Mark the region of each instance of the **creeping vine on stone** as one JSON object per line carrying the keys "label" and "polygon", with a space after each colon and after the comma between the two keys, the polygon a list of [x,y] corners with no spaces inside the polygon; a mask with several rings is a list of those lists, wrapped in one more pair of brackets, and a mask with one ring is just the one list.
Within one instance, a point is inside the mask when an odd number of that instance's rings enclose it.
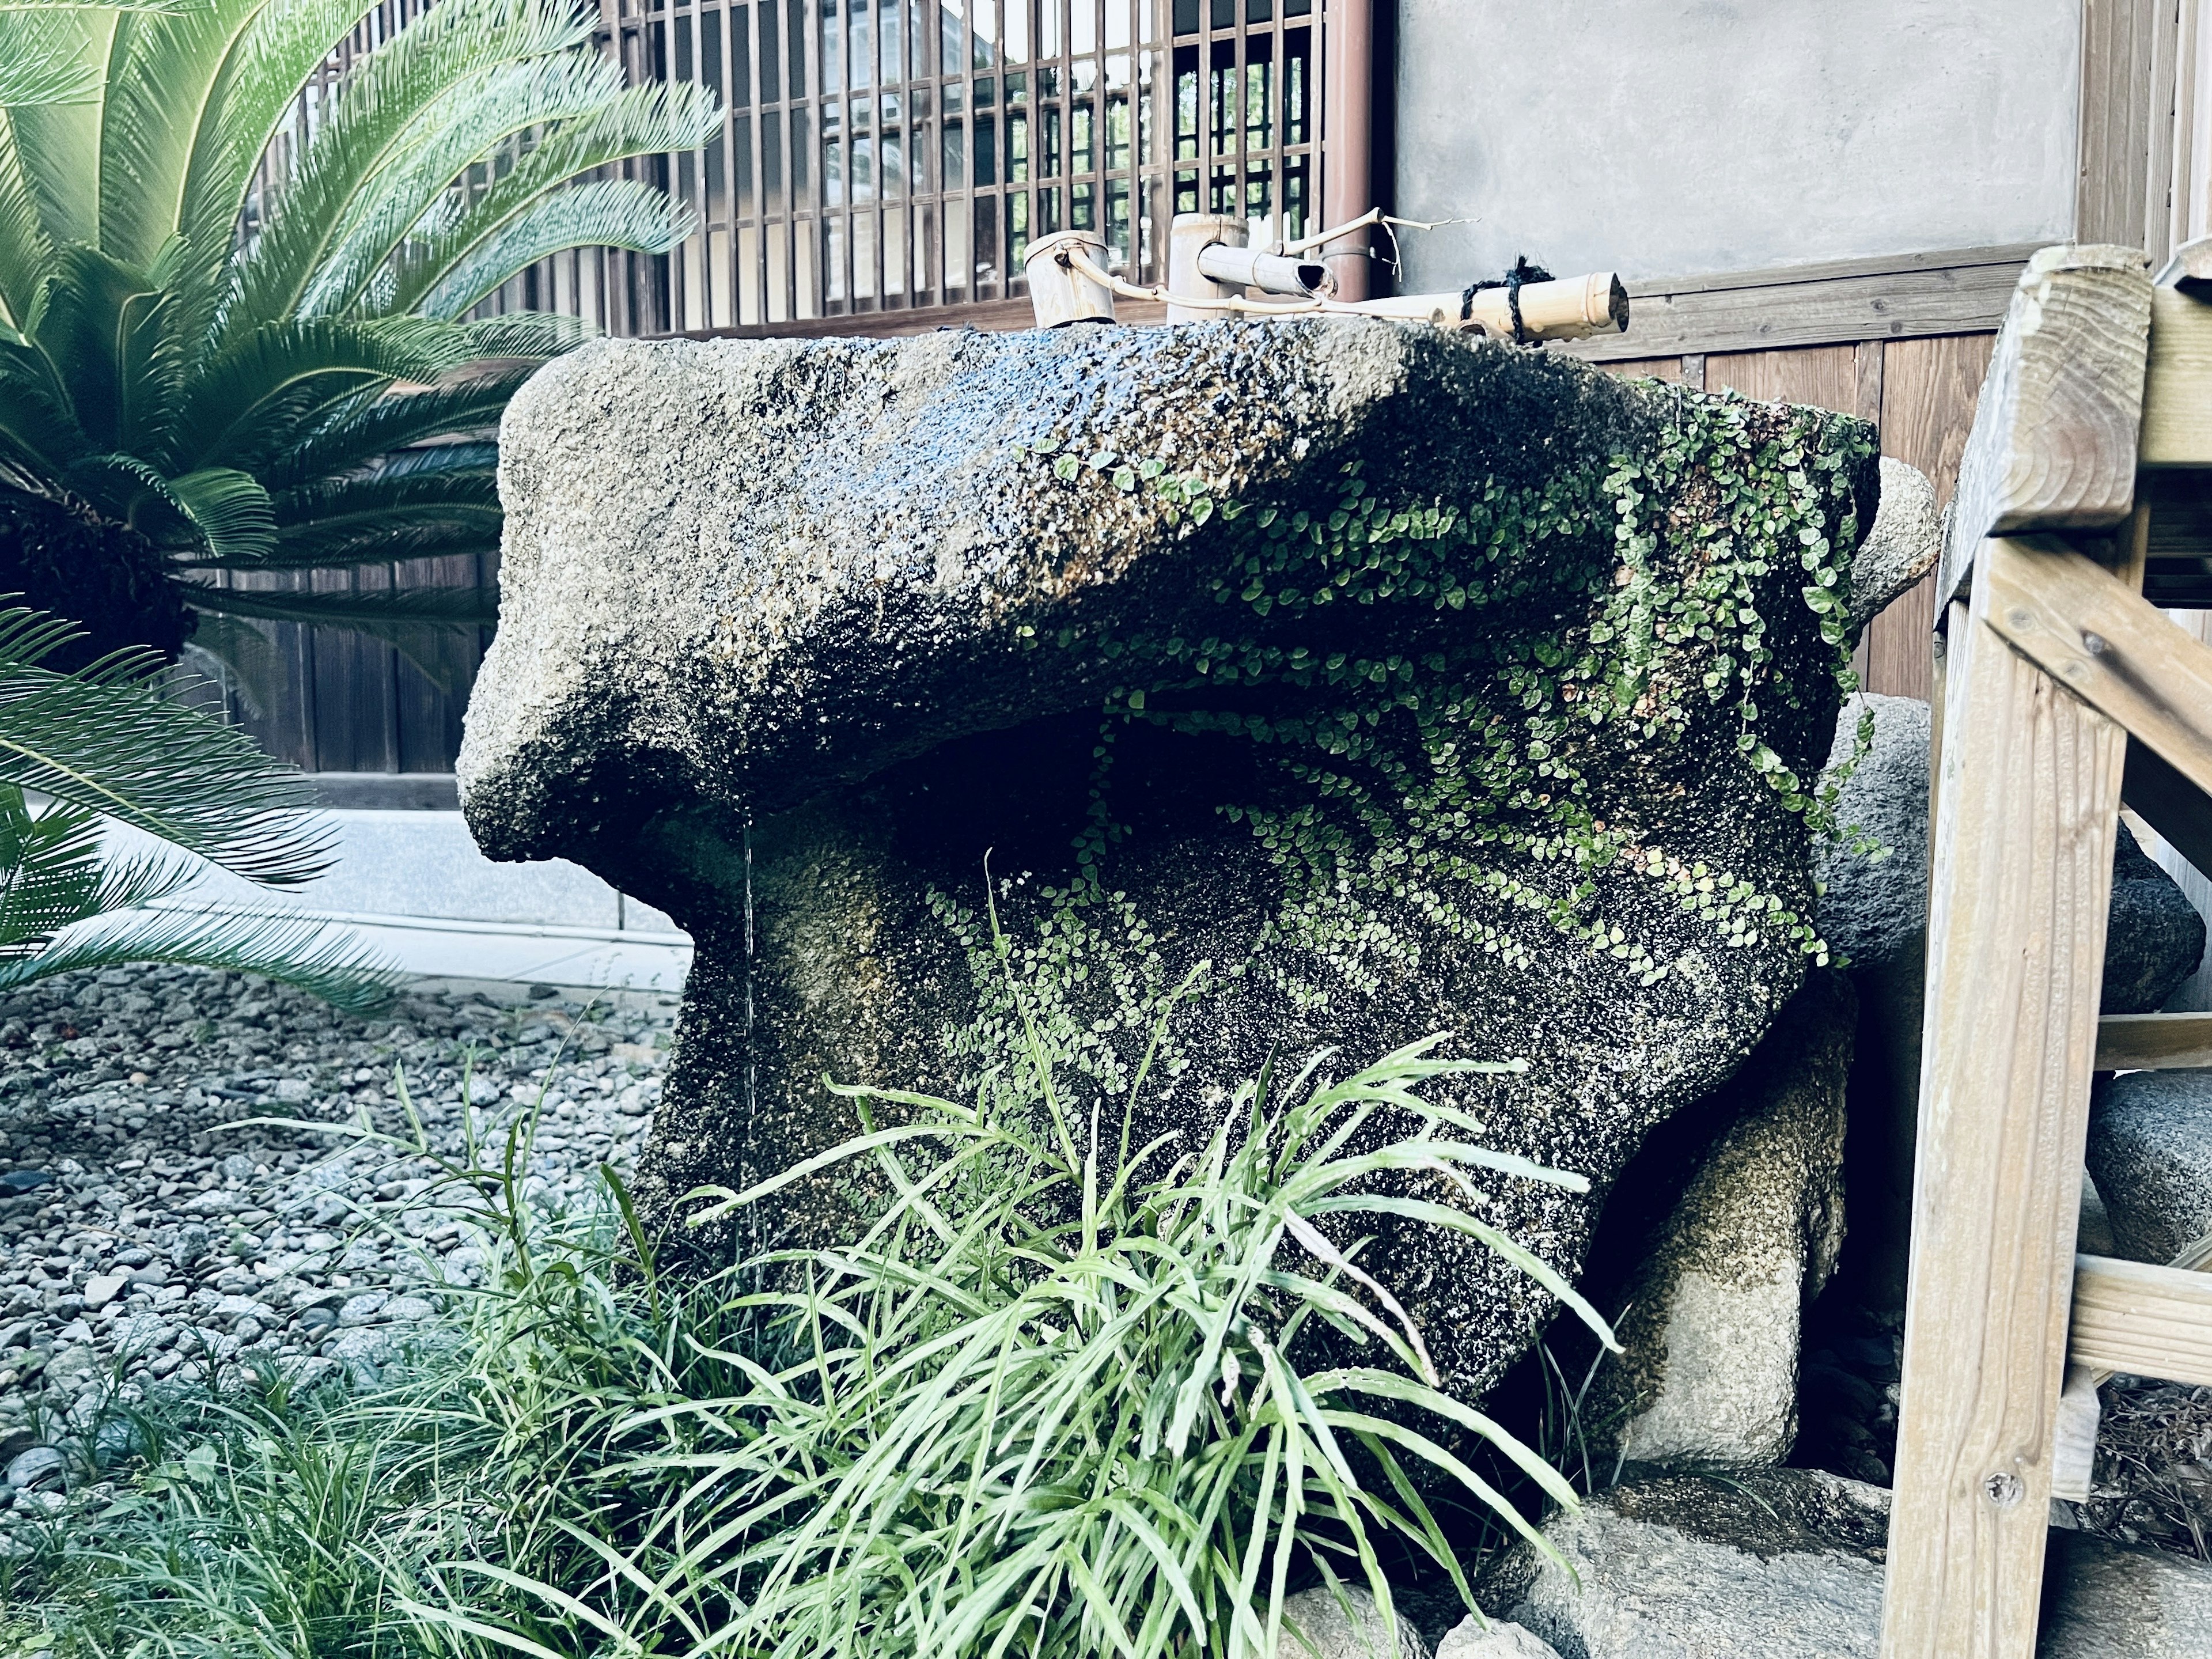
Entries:
{"label": "creeping vine on stone", "polygon": [[[1728,948],[1784,937],[1820,964],[1829,955],[1810,918],[1751,881],[1668,848],[1643,823],[1608,818],[1590,795],[1584,763],[1601,732],[1656,753],[1684,741],[1698,707],[1725,706],[1740,751],[1789,812],[1831,834],[1838,784],[1800,778],[1766,739],[1769,717],[1813,696],[1779,669],[1757,597],[1775,571],[1795,566],[1843,693],[1856,690],[1848,631],[1848,555],[1859,539],[1849,481],[1871,449],[1863,425],[1811,410],[1795,411],[1778,438],[1743,399],[1657,390],[1668,414],[1654,452],[1521,486],[1487,477],[1426,499],[1382,490],[1347,463],[1334,501],[1310,504],[1233,499],[1231,484],[1071,436],[1029,441],[1023,452],[1070,486],[1155,496],[1162,515],[1187,535],[1219,515],[1224,558],[1212,586],[1218,626],[1101,638],[1020,629],[1029,647],[1091,650],[1117,665],[1096,747],[1089,816],[1075,842],[1073,878],[1038,890],[1046,919],[1025,943],[994,942],[975,910],[938,894],[938,914],[967,946],[982,1005],[976,1024],[946,1040],[981,1077],[1019,1046],[998,953],[1010,951],[1054,1059],[1115,1088],[1127,1076],[1127,1039],[1148,1030],[1172,976],[1152,932],[1110,878],[1114,850],[1127,833],[1112,806],[1115,734],[1132,723],[1237,737],[1255,745],[1285,786],[1268,801],[1225,802],[1280,873],[1281,899],[1245,961],[1219,965],[1225,980],[1253,975],[1305,1009],[1378,988],[1382,964],[1419,960],[1420,942],[1394,918],[1417,918],[1518,968],[1531,960],[1521,917],[1577,938],[1646,987],[1671,971],[1648,940],[1601,905],[1598,876],[1615,872],[1657,886]],[[1395,607],[1406,648],[1367,655],[1296,642],[1297,625],[1344,605]],[[1436,625],[1486,610],[1510,614],[1512,624],[1486,629]],[[1252,712],[1259,687],[1270,688],[1272,713]]]}

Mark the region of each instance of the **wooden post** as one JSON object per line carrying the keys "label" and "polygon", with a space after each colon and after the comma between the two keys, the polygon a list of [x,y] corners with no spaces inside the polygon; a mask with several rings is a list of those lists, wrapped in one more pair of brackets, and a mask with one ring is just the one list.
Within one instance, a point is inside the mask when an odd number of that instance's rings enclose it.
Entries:
{"label": "wooden post", "polygon": [[[2126,730],[2008,640],[2021,577],[2077,556],[2008,538],[2116,528],[2131,514],[2150,307],[2148,280],[2131,250],[2047,249],[2023,273],[1967,449],[1937,595],[1947,615],[1934,808],[1925,1016],[1900,1415],[1881,1650],[1883,1659],[2033,1659],[2074,1273],[2074,1248]],[[2123,581],[2140,588],[2143,539],[2136,534],[2113,547]]]}
{"label": "wooden post", "polygon": [[2029,1659],[2034,1651],[2051,1486],[2051,1458],[2073,1279],[2075,1235],[2125,734],[2008,647],[1986,623],[1984,584],[1966,620],[1948,641],[1945,753],[1930,902],[1929,977],[1902,1393],[1882,1652],[1885,1659]]}

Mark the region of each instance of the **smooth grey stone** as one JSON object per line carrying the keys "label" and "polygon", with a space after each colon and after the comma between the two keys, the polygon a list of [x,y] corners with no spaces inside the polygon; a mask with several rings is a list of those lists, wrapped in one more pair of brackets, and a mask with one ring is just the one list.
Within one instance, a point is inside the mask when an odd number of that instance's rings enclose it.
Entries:
{"label": "smooth grey stone", "polygon": [[[1573,1571],[1568,1572],[1519,1544],[1485,1574],[1483,1600],[1549,1642],[1562,1659],[1876,1659],[1887,1539],[1888,1491],[1814,1470],[1751,1471],[1722,1484],[1688,1475],[1634,1482],[1590,1499],[1577,1515],[1555,1516],[1543,1529]],[[2049,1589],[2037,1659],[2201,1659],[2212,1650],[2212,1566],[2160,1553],[2128,1550],[2077,1530],[2050,1534]]]}
{"label": "smooth grey stone", "polygon": [[1430,1659],[1429,1651],[1401,1608],[1396,1619],[1396,1641],[1392,1641],[1390,1628],[1366,1589],[1346,1583],[1339,1590],[1325,1587],[1307,1589],[1285,1598],[1285,1629],[1275,1647],[1275,1659]]}
{"label": "smooth grey stone", "polygon": [[1435,1659],[1559,1659],[1558,1651],[1521,1625],[1495,1618],[1483,1622],[1471,1613],[1445,1635],[1436,1649]]}
{"label": "smooth grey stone", "polygon": [[19,1492],[30,1490],[60,1478],[66,1468],[66,1459],[61,1451],[52,1446],[35,1445],[18,1454],[7,1465],[6,1483]]}
{"label": "smooth grey stone", "polygon": [[1662,1223],[1639,1243],[1638,1264],[1613,1300],[1627,1310],[1615,1327],[1625,1352],[1603,1370],[1588,1421],[1622,1419],[1616,1449],[1630,1463],[1698,1468],[1769,1465],[1786,1460],[1796,1439],[1800,1334],[1804,1309],[1826,1285],[1838,1261],[1844,1228],[1844,1151],[1856,1000],[1842,973],[1817,969],[1738,1073],[1716,1097],[1660,1130],[1661,1143],[1644,1153],[1642,1169],[1676,1132],[1705,1120],[1720,1125],[1691,1149],[1690,1180]]}
{"label": "smooth grey stone", "polygon": [[1917,467],[1886,455],[1880,461],[1881,497],[1875,524],[1854,556],[1851,568],[1850,613],[1855,629],[1863,629],[1875,615],[1932,570],[1941,557],[1943,524],[1932,483]]}

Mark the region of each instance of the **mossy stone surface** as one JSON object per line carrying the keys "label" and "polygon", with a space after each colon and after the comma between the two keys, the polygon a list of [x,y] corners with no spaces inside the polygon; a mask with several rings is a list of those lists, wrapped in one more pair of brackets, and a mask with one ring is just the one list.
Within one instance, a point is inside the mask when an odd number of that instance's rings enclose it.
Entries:
{"label": "mossy stone surface", "polygon": [[[1440,1030],[1457,1054],[1526,1062],[1518,1074],[1456,1080],[1491,1145],[1588,1176],[1589,1195],[1512,1181],[1447,1194],[1574,1273],[1606,1188],[1650,1128],[1729,1076],[1825,949],[1810,923],[1816,775],[1846,688],[1850,559],[1876,504],[1870,429],[1846,417],[1620,381],[1543,353],[1372,322],[928,336],[911,342],[607,343],[552,365],[512,405],[502,435],[503,623],[471,705],[461,769],[470,825],[494,857],[571,857],[678,917],[698,942],[678,1053],[641,1178],[649,1208],[673,1217],[696,1187],[747,1185],[853,1132],[854,1109],[822,1079],[959,1096],[1028,1093],[1025,1021],[1050,1054],[1065,1098],[1139,1135],[1210,1127],[1240,1079],[1333,1048],[1340,1069]],[[1549,1316],[1549,1298],[1472,1240],[1382,1229],[1364,1259],[1419,1319],[1454,1389],[1480,1394]],[[840,1176],[797,1186],[739,1242],[823,1237],[866,1192]]]}

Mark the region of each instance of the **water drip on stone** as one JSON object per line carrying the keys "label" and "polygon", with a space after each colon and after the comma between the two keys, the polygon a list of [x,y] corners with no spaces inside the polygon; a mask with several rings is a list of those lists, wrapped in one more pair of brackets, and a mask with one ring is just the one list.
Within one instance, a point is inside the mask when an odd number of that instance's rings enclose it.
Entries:
{"label": "water drip on stone", "polygon": [[[757,1144],[757,1055],[755,1038],[755,936],[752,825],[749,812],[743,830],[743,911],[744,1073],[744,1145],[745,1151],[742,1186],[749,1188],[757,1179],[751,1168],[751,1150]],[[759,1255],[757,1206],[747,1206],[744,1224],[748,1255]]]}

